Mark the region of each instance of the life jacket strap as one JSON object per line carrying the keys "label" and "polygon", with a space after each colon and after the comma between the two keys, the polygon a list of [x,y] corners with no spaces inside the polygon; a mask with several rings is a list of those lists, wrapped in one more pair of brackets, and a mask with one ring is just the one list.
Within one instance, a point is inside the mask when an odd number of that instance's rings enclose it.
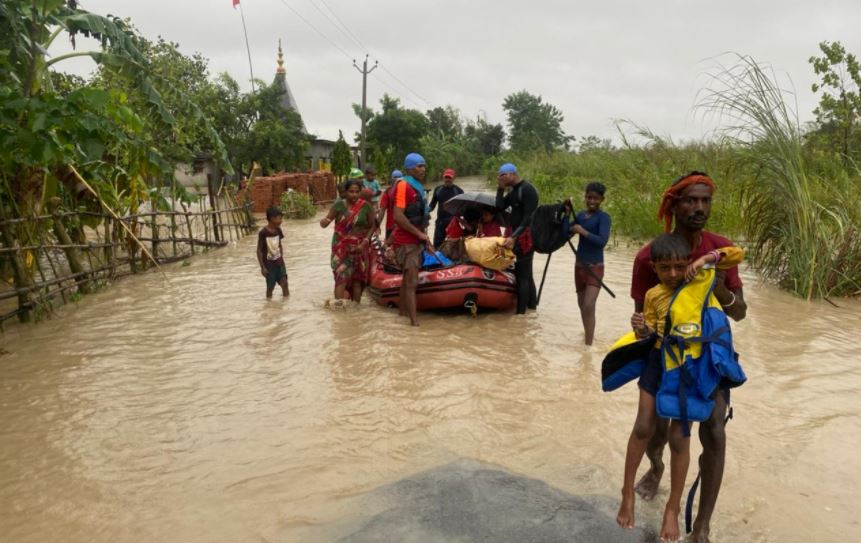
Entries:
{"label": "life jacket strap", "polygon": [[[699,343],[703,344],[714,343],[731,350],[733,346],[719,336],[728,331],[729,327],[721,327],[709,336],[686,337],[675,335],[665,334],[662,347],[681,372],[680,384],[678,394],[679,400],[680,416],[684,437],[690,437],[690,422],[687,407],[687,387],[695,383],[694,378],[684,361],[684,352],[687,343]],[[679,355],[672,349],[673,345],[677,350]]]}
{"label": "life jacket strap", "polygon": [[687,387],[694,384],[694,380],[686,364],[680,365],[681,376],[678,397],[679,395],[680,419],[681,417],[683,436],[689,438],[691,434],[690,429],[690,425],[687,406]]}
{"label": "life jacket strap", "polygon": [[[688,534],[692,532],[692,526],[693,504],[699,485],[701,477],[701,469],[699,469],[698,474],[687,496],[685,510],[685,529]],[[733,408],[728,401],[728,391],[722,389],[721,393],[725,393],[728,409],[724,422],[725,426],[733,417]],[[702,456],[702,453],[699,458],[701,462]],[[702,464],[698,460],[698,465]]]}

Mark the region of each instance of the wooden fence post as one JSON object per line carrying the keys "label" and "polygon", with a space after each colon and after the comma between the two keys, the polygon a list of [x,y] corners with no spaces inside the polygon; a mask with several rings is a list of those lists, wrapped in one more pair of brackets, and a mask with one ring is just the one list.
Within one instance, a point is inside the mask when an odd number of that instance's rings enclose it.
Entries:
{"label": "wooden fence post", "polygon": [[73,243],[62,222],[62,218],[59,210],[61,202],[60,197],[52,197],[48,203],[48,209],[52,216],[53,229],[58,241],[63,245],[70,246],[63,249],[66,256],[69,267],[73,274],[77,274],[75,280],[79,290],[83,293],[89,292],[88,286],[89,278],[82,274],[86,271],[79,260],[77,250],[71,246]]}
{"label": "wooden fence post", "polygon": [[177,256],[177,244],[176,240],[177,236],[176,213],[175,206],[175,202],[173,199],[171,202],[171,212],[170,216],[172,245],[172,249],[173,257],[176,258]]}
{"label": "wooden fence post", "polygon": [[[16,289],[28,289],[18,294],[18,304],[19,310],[18,317],[20,322],[29,322],[30,318],[31,302],[29,295],[30,289],[34,285],[27,268],[21,260],[20,250],[10,253],[10,257],[13,270],[14,285]],[[5,246],[11,248],[19,246],[15,238],[9,230],[9,225],[4,225],[0,228]]]}
{"label": "wooden fence post", "polygon": [[104,216],[103,220],[104,222],[104,239],[105,245],[104,250],[105,264],[112,267],[113,257],[113,240],[111,224],[111,220],[109,216]]}
{"label": "wooden fence post", "polygon": [[210,172],[207,176],[208,193],[213,229],[213,236],[215,241],[220,241],[223,235],[219,230],[220,217],[218,217],[217,210],[218,209],[213,176]]}
{"label": "wooden fence post", "polygon": [[152,254],[155,259],[158,259],[159,235],[159,226],[157,222],[158,217],[155,211],[151,217],[150,227],[152,238],[151,246],[152,248]]}

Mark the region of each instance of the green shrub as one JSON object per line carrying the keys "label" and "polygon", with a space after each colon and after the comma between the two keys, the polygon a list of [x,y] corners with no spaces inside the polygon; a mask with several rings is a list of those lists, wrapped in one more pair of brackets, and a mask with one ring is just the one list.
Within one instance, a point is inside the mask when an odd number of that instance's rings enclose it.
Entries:
{"label": "green shrub", "polygon": [[314,216],[317,210],[310,195],[289,189],[281,194],[281,209],[287,219],[306,219]]}

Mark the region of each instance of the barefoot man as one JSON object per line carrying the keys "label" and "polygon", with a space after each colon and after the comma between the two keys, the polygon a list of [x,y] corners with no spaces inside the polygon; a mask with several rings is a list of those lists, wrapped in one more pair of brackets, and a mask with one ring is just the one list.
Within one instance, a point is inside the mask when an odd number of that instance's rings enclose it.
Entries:
{"label": "barefoot man", "polygon": [[[715,183],[703,172],[692,172],[674,181],[664,192],[658,216],[664,223],[666,232],[672,231],[685,237],[691,247],[691,260],[696,259],[711,251],[733,245],[728,239],[704,230],[709,217]],[[699,437],[703,450],[700,460],[702,481],[698,512],[694,523],[691,541],[701,543],[709,541],[710,522],[721,485],[724,468],[726,441],[724,426],[729,397],[729,389],[721,389],[716,393],[714,410],[710,418],[699,426]],[[667,442],[668,420],[659,419],[655,432],[647,447],[646,454],[651,464],[650,469],[636,485],[636,492],[647,501],[654,499],[664,470],[663,450]],[[745,317],[747,308],[743,295],[742,285],[737,267],[718,272],[718,278],[714,293],[726,314],[737,322]],[[660,282],[650,263],[650,248],[647,244],[638,252],[634,264],[631,291],[637,313],[643,311],[645,292]],[[619,512],[619,523],[626,527],[632,527],[634,520],[633,500],[629,500],[628,508]]]}
{"label": "barefoot man", "polygon": [[425,232],[428,225],[429,211],[423,184],[426,174],[426,164],[424,159],[419,153],[411,153],[406,156],[404,164],[406,176],[398,182],[395,188],[393,211],[395,226],[392,236],[392,246],[394,250],[396,263],[402,269],[403,275],[400,291],[400,301],[399,308],[401,316],[409,316],[412,326],[418,326],[416,311],[416,290],[418,282],[418,273],[422,259],[422,251],[429,243],[429,238]]}

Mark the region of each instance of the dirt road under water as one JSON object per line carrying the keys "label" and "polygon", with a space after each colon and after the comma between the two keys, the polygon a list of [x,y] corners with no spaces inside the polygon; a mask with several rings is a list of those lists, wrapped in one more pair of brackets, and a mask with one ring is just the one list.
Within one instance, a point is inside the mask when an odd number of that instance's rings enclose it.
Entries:
{"label": "dirt road under water", "polygon": [[[0,336],[4,352],[0,359],[0,538],[9,542],[326,541],[350,535],[363,496],[420,472],[471,460],[548,484],[552,492],[600,497],[613,508],[621,483],[625,443],[635,414],[637,393],[633,385],[608,395],[600,391],[600,363],[607,346],[627,328],[632,305],[627,293],[634,248],[620,246],[607,252],[607,281],[619,298],[599,297],[597,347],[584,349],[573,285],[573,255],[562,250],[553,258],[540,310],[520,318],[511,314],[421,314],[421,328],[412,330],[395,312],[364,301],[360,307],[324,308],[333,291],[328,259],[330,231],[310,220],[284,222],[292,298],[267,300],[254,256],[255,237],[152,274],[127,279],[58,313],[58,317],[35,326],[15,326]],[[861,492],[861,359],[857,352],[861,302],[838,300],[839,307],[801,301],[745,273],[748,318],[735,326],[736,343],[750,381],[733,395],[736,418],[728,424],[727,470],[713,525],[714,541],[861,541],[857,509]],[[667,480],[656,503],[638,503],[638,524],[658,529]],[[539,278],[545,259],[537,257],[535,274]]]}

